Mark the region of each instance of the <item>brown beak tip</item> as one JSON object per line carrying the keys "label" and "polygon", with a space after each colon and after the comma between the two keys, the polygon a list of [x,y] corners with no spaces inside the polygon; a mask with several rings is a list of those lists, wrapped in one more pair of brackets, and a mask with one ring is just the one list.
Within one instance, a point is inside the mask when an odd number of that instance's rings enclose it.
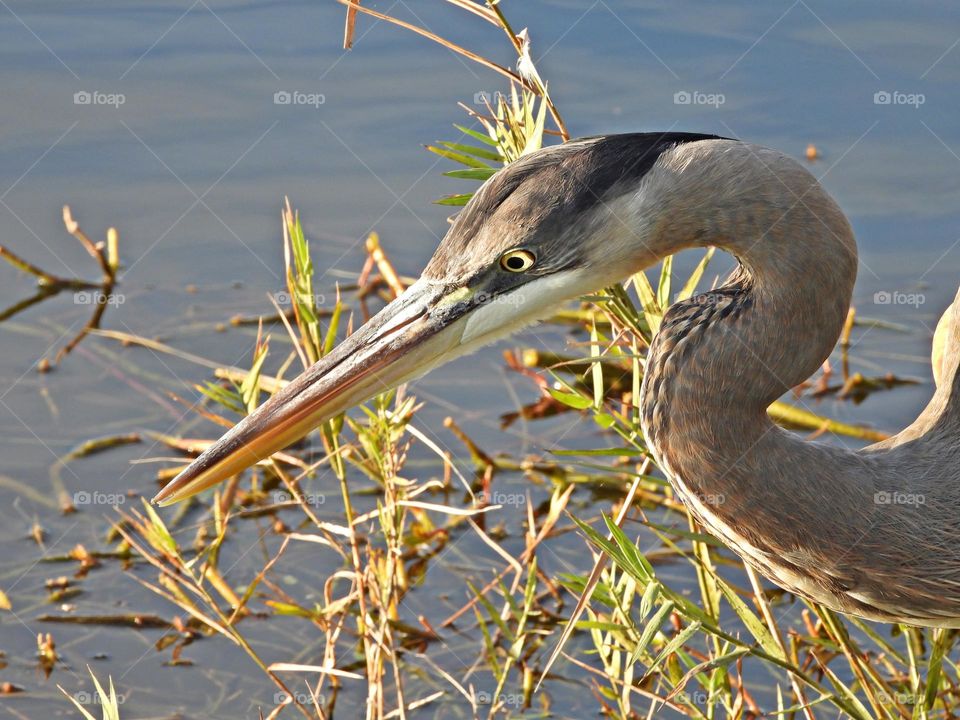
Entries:
{"label": "brown beak tip", "polygon": [[166,507],[174,504],[185,498],[182,494],[184,483],[180,481],[180,476],[171,481],[157,492],[150,501],[151,504],[160,507]]}
{"label": "brown beak tip", "polygon": [[150,501],[151,504],[161,508],[173,503],[167,499],[168,494],[164,488],[154,496]]}

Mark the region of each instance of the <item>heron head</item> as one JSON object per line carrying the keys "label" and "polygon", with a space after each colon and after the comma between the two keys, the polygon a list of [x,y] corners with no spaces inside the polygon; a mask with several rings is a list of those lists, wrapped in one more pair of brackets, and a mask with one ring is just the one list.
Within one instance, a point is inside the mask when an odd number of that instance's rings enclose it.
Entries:
{"label": "heron head", "polygon": [[460,213],[423,272],[422,277],[362,327],[223,436],[159,493],[154,500],[164,505],[186,498],[231,476],[301,438],[321,422],[353,406],[550,314],[560,302],[596,290],[658,260],[665,252],[656,245],[655,222],[629,217],[631,204],[621,201],[642,191],[643,178],[663,152],[679,143],[711,138],[699,135],[650,133],[586,139],[528,154],[490,178]]}

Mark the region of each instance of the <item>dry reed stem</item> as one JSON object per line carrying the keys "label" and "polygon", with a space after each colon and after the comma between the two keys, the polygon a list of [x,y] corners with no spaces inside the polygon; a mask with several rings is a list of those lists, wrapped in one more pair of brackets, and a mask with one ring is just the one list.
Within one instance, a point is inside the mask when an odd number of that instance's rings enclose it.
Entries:
{"label": "dry reed stem", "polygon": [[393,293],[394,297],[397,297],[404,292],[404,286],[382,248],[379,241],[379,235],[375,232],[371,232],[366,241],[365,246],[368,253],[375,263],[381,275]]}
{"label": "dry reed stem", "polygon": [[[448,49],[461,55],[510,79],[529,91],[541,96],[546,103],[553,119],[564,140],[569,140],[569,136],[564,123],[555,106],[546,94],[542,93],[540,88],[529,82],[513,71],[425,29],[386,14],[382,13],[360,6],[356,0],[336,0],[348,8],[394,24],[433,41]],[[516,44],[516,35],[512,37]]]}

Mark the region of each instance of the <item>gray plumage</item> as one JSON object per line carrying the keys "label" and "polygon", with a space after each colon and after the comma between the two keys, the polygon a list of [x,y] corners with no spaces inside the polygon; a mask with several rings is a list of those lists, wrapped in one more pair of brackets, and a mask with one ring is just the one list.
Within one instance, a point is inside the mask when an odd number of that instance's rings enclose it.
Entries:
{"label": "gray plumage", "polygon": [[[765,412],[770,403],[814,373],[832,351],[847,315],[857,270],[857,250],[852,230],[842,211],[805,168],[776,150],[706,135],[653,133],[588,138],[532,153],[492,176],[461,212],[418,281],[366,325],[235,427],[160,492],[155,501],[168,504],[197,493],[280,449],[336,413],[551,313],[559,302],[604,287],[687,247],[718,246],[738,258],[739,268],[724,286],[672,306],[649,350],[641,396],[643,431],[660,467],[699,521],[762,573],[785,588],[834,609],[874,619],[960,627],[960,313],[947,310],[938,328],[933,364],[937,387],[929,405],[913,424],[889,440],[858,451],[803,439],[774,425]],[[513,252],[525,258],[521,272],[501,262]]]}
{"label": "gray plumage", "polygon": [[856,275],[857,253],[852,231],[841,210],[803,167],[777,151],[736,141],[684,134],[639,134],[582,140],[530,155],[491,179],[460,217],[426,269],[427,277],[464,277],[508,247],[531,247],[540,259],[534,273],[550,274],[573,266],[605,264],[610,282],[687,247],[715,245],[738,257],[740,268],[724,286],[671,307],[651,347],[641,396],[644,431],[657,460],[699,521],[762,573],[789,590],[838,610],[875,619],[930,625],[956,625],[960,616],[960,384],[956,380],[960,323],[952,323],[942,379],[933,399],[918,421],[892,439],[857,452],[803,439],[774,425],[764,412],[771,402],[815,372],[832,351],[845,320]]}

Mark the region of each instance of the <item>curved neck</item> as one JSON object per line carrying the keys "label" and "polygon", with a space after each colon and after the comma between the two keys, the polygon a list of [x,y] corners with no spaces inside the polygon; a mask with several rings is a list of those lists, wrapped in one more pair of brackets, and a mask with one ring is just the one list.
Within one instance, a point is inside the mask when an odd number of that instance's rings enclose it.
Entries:
{"label": "curved neck", "polygon": [[[846,318],[856,274],[856,249],[852,231],[839,208],[802,167],[773,151],[717,141],[715,148],[697,148],[711,143],[695,143],[671,158],[646,201],[656,204],[665,219],[648,239],[662,252],[693,246],[717,245],[737,257],[740,266],[724,286],[671,306],[650,349],[642,391],[643,429],[658,461],[702,524],[750,558],[761,570],[789,585],[783,574],[763,564],[770,558],[801,545],[811,546],[809,528],[824,517],[820,512],[824,498],[837,497],[836,512],[849,520],[841,534],[849,532],[851,544],[864,527],[853,519],[869,488],[858,485],[855,473],[845,474],[826,446],[813,445],[775,427],[765,413],[770,403],[814,373],[832,351]],[[790,526],[775,537],[770,531],[786,519]],[[822,472],[816,466],[836,468],[836,473]]]}
{"label": "curved neck", "polygon": [[956,311],[944,323],[945,347],[936,394],[918,421],[894,438],[860,451],[805,440],[772,424],[765,413],[771,401],[810,376],[831,352],[847,315],[857,264],[853,233],[839,208],[802,167],[775,152],[724,141],[702,141],[680,149],[668,156],[644,193],[633,198],[633,212],[652,221],[638,223],[649,252],[658,256],[689,246],[716,245],[737,256],[741,266],[725,286],[670,307],[651,346],[641,393],[643,428],[656,459],[698,521],[779,585],[838,610],[878,619],[933,624],[960,625],[960,594],[955,590],[960,548],[956,540],[956,509],[960,504],[960,320]]}
{"label": "curved neck", "polygon": [[[736,257],[740,266],[724,288],[726,312],[711,312],[710,302],[723,300],[710,293],[698,302],[709,305],[695,312],[686,303],[671,310],[678,317],[692,315],[691,321],[709,323],[693,333],[702,358],[683,367],[683,392],[699,394],[701,402],[713,395],[718,411],[741,413],[748,408],[762,415],[771,402],[815,372],[832,351],[847,316],[857,270],[857,254],[853,231],[839,207],[804,168],[776,151],[731,141],[705,141],[677,147],[655,170],[641,203],[652,205],[660,219],[647,241],[663,253],[691,246],[718,246]],[[661,331],[682,335],[686,326],[683,322],[671,331],[667,317]],[[657,339],[666,350],[680,337]]]}

